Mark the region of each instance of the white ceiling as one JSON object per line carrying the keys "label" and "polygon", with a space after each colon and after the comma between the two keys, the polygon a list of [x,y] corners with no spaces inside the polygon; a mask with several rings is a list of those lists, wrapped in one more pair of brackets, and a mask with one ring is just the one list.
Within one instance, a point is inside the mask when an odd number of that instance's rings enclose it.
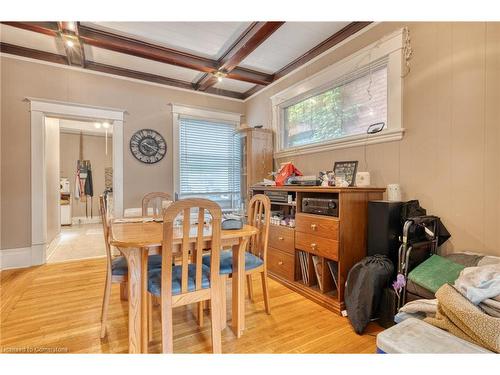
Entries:
{"label": "white ceiling", "polygon": [[146,59],[113,51],[87,45],[84,45],[85,55],[87,60],[137,71],[149,73],[161,76],[190,82],[198,78],[202,73],[194,70],[167,64],[148,59]]}
{"label": "white ceiling", "polygon": [[305,53],[341,29],[349,24],[349,22],[286,22],[245,59],[239,65],[243,67],[264,72],[269,74],[274,73]]}
{"label": "white ceiling", "polygon": [[254,84],[237,80],[230,79],[228,78],[224,78],[221,82],[217,82],[213,87],[217,88],[222,89],[244,93],[256,85]]}
{"label": "white ceiling", "polygon": [[[249,26],[251,22],[100,22],[92,23],[82,22],[82,24],[114,33],[216,60],[222,55]],[[241,63],[240,66],[270,74],[274,73],[285,66],[347,25],[349,22],[287,22],[279,28]],[[85,45],[86,59],[90,61],[193,83],[197,82],[203,76],[201,72],[96,47]],[[0,23],[0,37],[2,42],[57,54],[65,55],[64,47],[58,38],[6,25]],[[226,78],[214,85],[214,88],[244,93],[255,85],[245,82]]]}
{"label": "white ceiling", "polygon": [[2,24],[0,24],[0,38],[2,42],[20,46],[52,53],[65,55],[63,43],[58,43],[54,37],[43,34],[22,29]]}
{"label": "white ceiling", "polygon": [[82,22],[82,24],[95,28],[136,39],[142,40],[155,44],[212,59],[217,60],[226,49],[229,48],[251,23],[249,22],[96,22],[94,23]]}

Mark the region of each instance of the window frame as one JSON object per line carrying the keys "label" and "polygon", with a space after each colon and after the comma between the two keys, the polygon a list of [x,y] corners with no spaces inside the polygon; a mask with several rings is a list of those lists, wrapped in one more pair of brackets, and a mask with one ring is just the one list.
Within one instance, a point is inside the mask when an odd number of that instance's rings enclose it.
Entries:
{"label": "window frame", "polygon": [[180,120],[179,122],[180,116],[183,116],[206,121],[229,123],[234,123],[236,130],[240,128],[242,114],[238,113],[220,111],[198,107],[177,104],[171,103],[172,110],[173,130],[173,168],[174,196],[180,196]]}
{"label": "window frame", "polygon": [[[278,93],[271,97],[273,114],[272,125],[276,135],[274,158],[281,158],[364,145],[385,142],[398,141],[403,138],[404,130],[402,122],[403,57],[404,35],[404,28],[390,34],[304,80]],[[284,148],[285,125],[285,117],[284,112],[285,108],[303,100],[337,86],[347,77],[372,64],[376,64],[382,60],[387,60],[387,120],[386,127],[379,133],[371,135],[364,134],[352,135],[294,147]]]}

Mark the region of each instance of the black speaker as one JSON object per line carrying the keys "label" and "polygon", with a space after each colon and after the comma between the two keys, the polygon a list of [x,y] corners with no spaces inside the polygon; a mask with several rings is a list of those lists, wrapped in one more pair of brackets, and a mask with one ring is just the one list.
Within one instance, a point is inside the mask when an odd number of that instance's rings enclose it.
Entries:
{"label": "black speaker", "polygon": [[392,261],[397,270],[398,249],[400,244],[399,238],[402,233],[401,216],[401,209],[403,202],[375,200],[368,202],[368,225],[367,248],[367,255],[374,255],[378,254],[385,255]]}

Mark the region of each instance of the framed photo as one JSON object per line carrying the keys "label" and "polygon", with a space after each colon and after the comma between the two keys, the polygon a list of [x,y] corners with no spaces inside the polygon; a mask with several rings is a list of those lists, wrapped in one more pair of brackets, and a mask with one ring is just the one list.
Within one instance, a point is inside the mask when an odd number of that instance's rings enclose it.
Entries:
{"label": "framed photo", "polygon": [[358,162],[359,161],[342,161],[334,163],[334,168],[335,177],[344,176],[344,178],[349,184],[349,186],[354,186]]}

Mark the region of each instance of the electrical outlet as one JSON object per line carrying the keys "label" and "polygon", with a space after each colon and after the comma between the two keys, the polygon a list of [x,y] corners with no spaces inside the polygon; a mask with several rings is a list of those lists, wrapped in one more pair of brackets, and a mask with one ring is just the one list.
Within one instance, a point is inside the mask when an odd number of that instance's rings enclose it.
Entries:
{"label": "electrical outlet", "polygon": [[343,317],[347,317],[348,315],[346,310],[342,310],[341,313]]}

